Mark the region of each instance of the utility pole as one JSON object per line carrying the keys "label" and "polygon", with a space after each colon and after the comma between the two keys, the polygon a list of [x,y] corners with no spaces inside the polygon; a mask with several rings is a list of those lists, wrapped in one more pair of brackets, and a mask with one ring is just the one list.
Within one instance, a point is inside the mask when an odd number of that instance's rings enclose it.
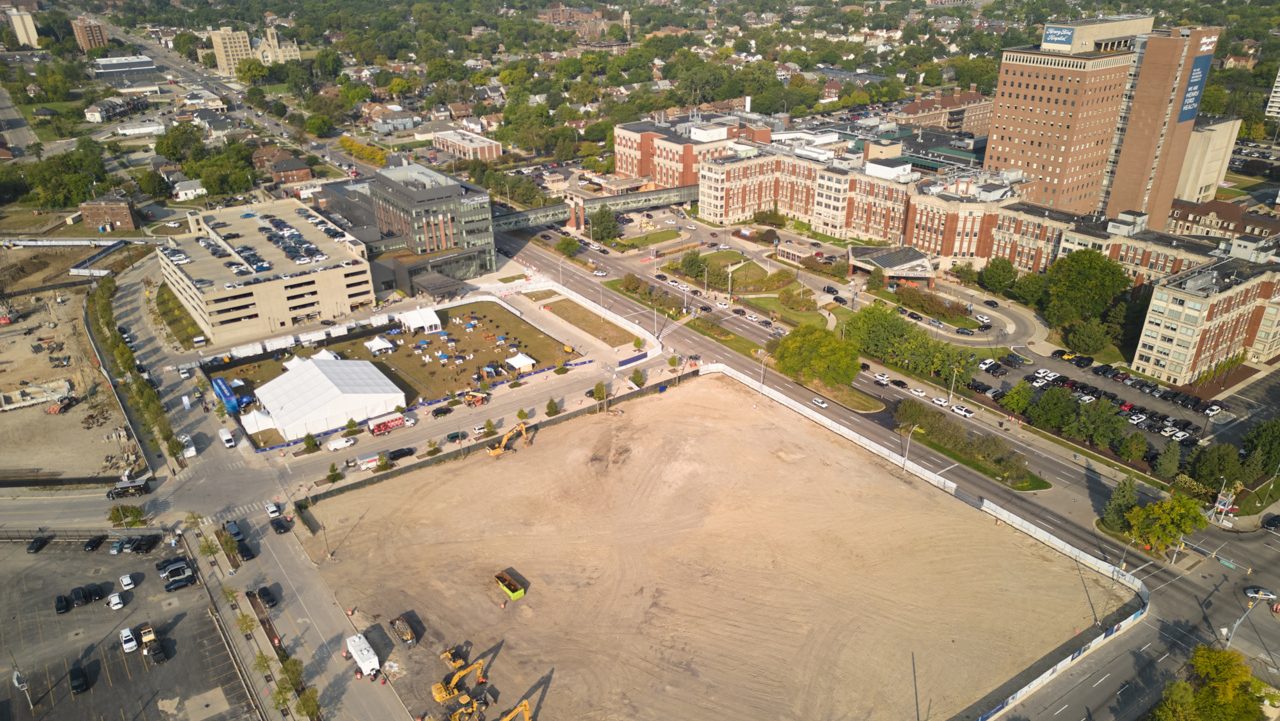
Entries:
{"label": "utility pole", "polygon": [[763,391],[764,387],[765,365],[765,353],[763,349],[758,350],[760,361],[760,373],[759,380],[760,390]]}
{"label": "utility pole", "polygon": [[948,397],[948,405],[952,402],[954,387],[955,380],[958,372],[958,368],[953,367],[953,373],[951,381],[949,388]]}
{"label": "utility pole", "polygon": [[909,430],[906,441],[906,445],[903,456],[902,468],[905,470],[908,462],[909,454],[912,438],[919,424],[913,424]]}
{"label": "utility pole", "polygon": [[1258,604],[1257,600],[1252,599],[1248,602],[1248,606],[1244,614],[1235,621],[1226,637],[1225,649],[1230,649],[1235,633],[1239,626],[1249,614]]}
{"label": "utility pole", "polygon": [[20,669],[11,650],[10,655],[13,666],[13,673],[12,680],[14,685],[18,690],[22,691],[28,703],[29,711],[34,711],[34,705],[31,698],[29,690],[29,686],[22,674]]}

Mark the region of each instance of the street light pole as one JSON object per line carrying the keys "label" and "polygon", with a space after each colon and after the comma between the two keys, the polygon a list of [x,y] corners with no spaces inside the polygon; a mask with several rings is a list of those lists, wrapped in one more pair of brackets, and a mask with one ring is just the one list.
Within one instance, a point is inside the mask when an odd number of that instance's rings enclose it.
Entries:
{"label": "street light pole", "polygon": [[1229,633],[1226,638],[1225,649],[1229,649],[1233,640],[1235,632],[1249,614],[1258,604],[1255,600],[1251,599],[1245,612],[1232,626]]}
{"label": "street light pole", "polygon": [[31,698],[28,685],[11,650],[10,655],[13,666],[13,675],[12,679],[14,686],[23,692],[28,704],[30,712],[34,710],[34,705]]}
{"label": "street light pole", "polygon": [[764,387],[765,365],[765,354],[762,348],[758,351],[760,359],[760,373],[759,380],[760,390],[763,391]]}
{"label": "street light pole", "polygon": [[949,405],[952,401],[954,389],[954,385],[958,370],[957,368],[953,367],[953,373],[951,381],[949,388],[948,397],[948,403]]}
{"label": "street light pole", "polygon": [[908,462],[910,448],[913,435],[919,424],[913,424],[909,430],[907,437],[905,450],[903,456],[902,468],[905,470]]}

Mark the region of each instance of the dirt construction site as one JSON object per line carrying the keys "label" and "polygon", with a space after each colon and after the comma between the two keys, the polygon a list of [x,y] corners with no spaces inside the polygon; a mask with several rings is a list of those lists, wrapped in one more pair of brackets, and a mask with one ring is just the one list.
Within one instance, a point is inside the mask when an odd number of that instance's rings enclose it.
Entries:
{"label": "dirt construction site", "polygon": [[[470,660],[482,659],[494,702],[489,719],[527,698],[540,719],[860,719],[913,717],[912,653],[923,718],[951,718],[1094,622],[1129,601],[1132,594],[1025,536],[726,379],[706,378],[621,406],[622,414],[584,417],[537,433],[532,444],[497,460],[480,453],[327,500],[312,509],[326,531],[306,541],[313,558],[334,555],[319,568],[360,629],[367,628],[387,672],[412,715],[448,712],[432,699],[431,686],[452,671],[438,656],[447,645],[462,644]],[[390,645],[389,620],[408,611],[417,618],[422,636],[416,646]],[[493,576],[508,569],[527,586],[525,597],[508,601]]]}
{"label": "dirt construction site", "polygon": [[[12,323],[0,326],[0,448],[22,450],[0,455],[0,479],[17,478],[28,480],[117,476],[137,461],[137,447],[127,434],[125,420],[97,368],[81,317],[85,292],[82,287],[15,297],[3,302]],[[66,395],[75,396],[76,402],[57,415],[46,412]]]}

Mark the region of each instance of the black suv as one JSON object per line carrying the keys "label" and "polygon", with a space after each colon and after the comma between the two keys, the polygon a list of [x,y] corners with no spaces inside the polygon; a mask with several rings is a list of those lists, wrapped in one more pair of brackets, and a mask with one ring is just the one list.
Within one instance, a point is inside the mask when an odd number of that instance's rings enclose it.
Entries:
{"label": "black suv", "polygon": [[433,418],[441,418],[446,416],[452,413],[452,409],[446,406],[442,406],[436,408],[432,410],[431,414]]}
{"label": "black suv", "polygon": [[274,518],[270,520],[270,525],[276,534],[284,534],[289,532],[289,524],[282,518]]}
{"label": "black suv", "polygon": [[277,604],[277,600],[269,588],[262,586],[257,591],[257,598],[268,608],[274,608]]}
{"label": "black suv", "polygon": [[84,544],[83,549],[86,552],[92,552],[97,550],[106,539],[106,536],[102,535],[90,537]]}

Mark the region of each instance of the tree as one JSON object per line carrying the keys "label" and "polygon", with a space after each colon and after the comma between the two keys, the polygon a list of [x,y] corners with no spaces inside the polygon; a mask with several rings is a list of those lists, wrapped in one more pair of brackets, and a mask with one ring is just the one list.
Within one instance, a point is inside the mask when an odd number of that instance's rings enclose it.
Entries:
{"label": "tree", "polygon": [[1017,278],[1017,273],[1012,264],[1007,258],[997,257],[991,259],[979,274],[978,279],[981,286],[985,289],[996,294],[1004,294],[1013,285]]}
{"label": "tree", "polygon": [[281,665],[281,677],[291,688],[296,689],[302,686],[304,669],[303,663],[300,659],[291,657],[283,661]]}
{"label": "tree", "polygon": [[557,403],[554,399],[549,399],[546,406],[546,413],[548,417],[555,417],[560,411],[559,405]]}
{"label": "tree", "polygon": [[780,339],[774,355],[779,371],[802,381],[816,380],[832,387],[847,385],[853,381],[860,369],[858,347],[850,337],[842,338],[837,332],[810,325],[803,325]]}
{"label": "tree", "polygon": [[518,420],[523,421],[527,420],[529,417],[529,411],[523,408],[518,410],[516,415]]}
{"label": "tree", "polygon": [[308,452],[313,452],[319,450],[319,443],[312,433],[307,433],[303,440],[304,449]]}
{"label": "tree", "polygon": [[271,659],[266,653],[259,651],[254,660],[252,666],[253,670],[264,676],[270,672],[271,668]]}
{"label": "tree", "polygon": [[1127,514],[1138,505],[1138,496],[1135,482],[1132,477],[1128,476],[1119,482],[1112,492],[1103,512],[1102,523],[1108,529],[1122,534],[1130,529]]}
{"label": "tree", "polygon": [[261,61],[256,58],[245,58],[238,63],[235,69],[235,73],[238,80],[247,85],[254,85],[267,78],[269,72],[267,68]]}
{"label": "tree", "polygon": [[604,382],[600,381],[594,387],[592,393],[593,399],[598,402],[603,402],[607,397],[607,388]]}
{"label": "tree", "polygon": [[1153,471],[1159,478],[1171,479],[1178,473],[1181,463],[1181,450],[1178,442],[1170,441],[1160,451],[1155,461]]}
{"label": "tree", "polygon": [[316,718],[320,713],[320,705],[318,699],[318,692],[316,688],[312,687],[307,687],[299,696],[294,708],[298,715],[307,718]]}
{"label": "tree", "polygon": [[1238,450],[1233,444],[1217,443],[1200,449],[1192,457],[1188,465],[1189,475],[1200,483],[1213,488],[1220,488],[1224,481],[1229,490],[1240,481],[1243,476]]}
{"label": "tree", "polygon": [[200,41],[198,37],[192,33],[184,31],[178,33],[174,36],[172,41],[174,51],[192,61],[198,61],[197,49],[199,45]]}
{"label": "tree", "polygon": [[1242,447],[1249,456],[1259,455],[1262,467],[1268,471],[1275,470],[1280,464],[1280,419],[1272,419],[1253,426],[1243,438]]}
{"label": "tree", "polygon": [[138,187],[142,192],[155,198],[167,198],[171,192],[169,184],[160,174],[153,170],[147,170],[138,178]]}
{"label": "tree", "polygon": [[975,270],[972,263],[967,261],[959,264],[952,267],[951,272],[965,285],[971,285],[979,282],[979,271]]}
{"label": "tree", "polygon": [[1025,412],[1034,398],[1034,389],[1027,381],[1022,380],[1009,389],[999,402],[1001,406],[1015,414],[1021,414]]}
{"label": "tree", "polygon": [[145,516],[144,509],[138,506],[126,505],[113,505],[109,512],[109,520],[113,526],[122,526],[128,528],[135,527],[143,525]]}
{"label": "tree", "polygon": [[1023,275],[1016,280],[1009,290],[1009,295],[1027,306],[1037,307],[1045,295],[1047,282],[1045,275],[1030,273]]}
{"label": "tree", "polygon": [[1094,249],[1075,251],[1055,261],[1046,274],[1046,286],[1047,302],[1042,302],[1045,319],[1051,326],[1062,328],[1077,321],[1101,318],[1117,296],[1131,285],[1131,280],[1122,266]]}
{"label": "tree", "polygon": [[1178,679],[1165,687],[1162,699],[1152,713],[1152,721],[1201,721],[1195,707],[1194,691],[1189,683]]}
{"label": "tree", "polygon": [[197,127],[190,123],[182,123],[169,128],[155,143],[155,153],[182,165],[190,160],[202,160],[206,154],[206,149],[203,142],[203,132]]}
{"label": "tree", "polygon": [[1126,515],[1131,529],[1130,534],[1138,541],[1161,553],[1177,542],[1185,535],[1204,528],[1209,523],[1201,512],[1199,504],[1193,499],[1185,495],[1174,494],[1164,500],[1146,505],[1133,507]]}
{"label": "tree", "polygon": [[249,614],[242,612],[236,616],[236,624],[241,633],[247,635],[252,633],[258,624],[257,619]]}
{"label": "tree", "polygon": [[314,59],[313,67],[314,71],[319,78],[323,80],[332,80],[338,77],[342,68],[342,61],[338,52],[332,48],[324,48],[318,52]]}
{"label": "tree", "polygon": [[1077,404],[1072,398],[1069,390],[1061,387],[1054,387],[1044,392],[1027,410],[1028,419],[1035,425],[1039,427],[1054,430],[1059,430],[1074,418]]}
{"label": "tree", "polygon": [[343,475],[336,466],[336,463],[331,463],[325,479],[330,483],[335,483],[341,479]]}
{"label": "tree", "polygon": [[644,386],[646,379],[645,374],[641,369],[637,368],[633,372],[630,377],[630,382],[638,388],[642,388]]}
{"label": "tree", "polygon": [[1208,721],[1259,721],[1264,717],[1262,709],[1264,686],[1254,675],[1244,656],[1237,651],[1198,645],[1192,652],[1189,663],[1193,673],[1191,684],[1194,689],[1195,706],[1199,718]]}
{"label": "tree", "polygon": [[608,206],[603,206],[589,216],[591,239],[600,242],[612,241],[619,237],[618,224],[613,212]]}
{"label": "tree", "polygon": [[353,435],[359,432],[359,425],[353,418],[349,418],[344,427],[344,436],[349,435]]}
{"label": "tree", "polygon": [[558,252],[567,257],[574,257],[579,251],[580,247],[577,241],[573,238],[568,236],[563,236],[556,244],[555,248]]}
{"label": "tree", "polygon": [[286,684],[277,684],[272,692],[271,699],[272,705],[278,710],[283,711],[287,709],[294,693]]}
{"label": "tree", "polygon": [[494,422],[490,419],[487,419],[484,424],[485,433],[484,434],[485,437],[491,437],[496,434],[496,430]]}
{"label": "tree", "polygon": [[1148,442],[1145,435],[1140,431],[1134,431],[1124,438],[1119,444],[1117,451],[1118,455],[1123,459],[1132,463],[1142,460],[1146,454],[1148,447]]}
{"label": "tree", "polygon": [[326,115],[317,113],[309,116],[306,120],[304,126],[305,131],[310,134],[317,137],[325,137],[333,133],[334,127],[333,121]]}
{"label": "tree", "polygon": [[1105,400],[1101,400],[1088,404],[1079,404],[1073,419],[1063,425],[1062,432],[1069,437],[1085,440],[1101,449],[1109,448],[1121,440],[1128,425],[1122,416],[1118,416],[1115,405]]}
{"label": "tree", "polygon": [[879,267],[874,267],[870,274],[867,283],[867,290],[872,291],[882,290],[885,286],[885,278],[883,270]]}
{"label": "tree", "polygon": [[27,152],[35,156],[39,160],[43,159],[44,151],[44,144],[40,141],[35,141],[27,146]]}
{"label": "tree", "polygon": [[1091,354],[1101,351],[1111,340],[1111,336],[1106,326],[1099,320],[1094,318],[1085,321],[1075,323],[1067,329],[1065,336],[1066,343],[1070,349],[1078,353]]}

